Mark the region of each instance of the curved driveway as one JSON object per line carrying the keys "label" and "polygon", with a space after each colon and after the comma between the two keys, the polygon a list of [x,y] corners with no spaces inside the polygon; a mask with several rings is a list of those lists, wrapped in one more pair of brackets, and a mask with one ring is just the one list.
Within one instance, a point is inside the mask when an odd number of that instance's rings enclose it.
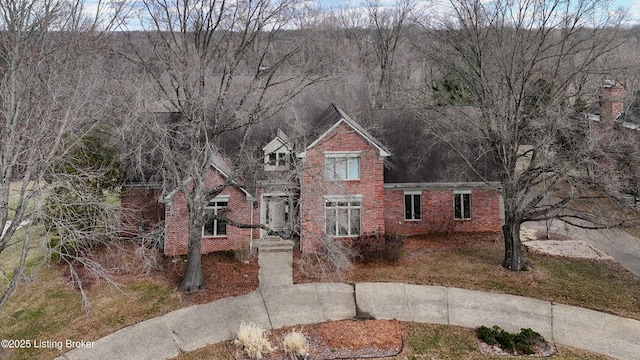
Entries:
{"label": "curved driveway", "polygon": [[207,304],[188,307],[127,327],[96,341],[92,348],[76,349],[61,355],[58,359],[168,359],[181,353],[234,338],[241,322],[253,322],[266,330],[289,326],[347,319],[356,317],[399,320],[462,326],[472,328],[482,325],[499,325],[509,331],[518,331],[522,328],[531,328],[553,342],[587,350],[620,359],[637,359],[640,352],[640,321],[620,317],[585,309],[524,297],[434,286],[411,285],[398,283],[362,283],[354,285],[339,283],[316,283],[263,288],[245,295],[218,300]]}
{"label": "curved driveway", "polygon": [[[578,240],[583,241],[613,257],[618,263],[636,276],[640,277],[640,240],[632,235],[621,229],[614,228],[610,229],[583,229],[568,224],[560,220],[553,220],[550,227],[550,231],[567,237],[573,240]],[[528,222],[523,224],[523,227],[539,230],[546,230],[546,224],[543,222]]]}

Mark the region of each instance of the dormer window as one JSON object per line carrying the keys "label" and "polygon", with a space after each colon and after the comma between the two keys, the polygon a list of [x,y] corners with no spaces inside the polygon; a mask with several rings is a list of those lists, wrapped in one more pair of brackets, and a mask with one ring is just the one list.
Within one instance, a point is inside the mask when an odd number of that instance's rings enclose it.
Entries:
{"label": "dormer window", "polygon": [[286,170],[290,169],[290,162],[292,149],[289,138],[280,130],[278,130],[278,135],[273,140],[263,147],[265,170],[269,171]]}
{"label": "dormer window", "polygon": [[275,167],[286,167],[287,163],[288,153],[283,152],[280,152],[276,153],[272,153],[268,154],[268,160],[267,165]]}

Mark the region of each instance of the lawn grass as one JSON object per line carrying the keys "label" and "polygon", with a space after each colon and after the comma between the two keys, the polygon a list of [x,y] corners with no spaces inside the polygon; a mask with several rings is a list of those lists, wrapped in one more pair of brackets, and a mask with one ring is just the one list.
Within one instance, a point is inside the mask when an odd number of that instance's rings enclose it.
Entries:
{"label": "lawn grass", "polygon": [[205,359],[228,360],[236,360],[229,352],[227,348],[225,343],[219,343],[212,345],[208,345],[204,347],[190,352],[184,353],[176,357],[172,358],[172,360],[198,360]]}
{"label": "lawn grass", "polygon": [[[548,256],[529,253],[525,255],[533,268],[529,271],[515,272],[507,270],[500,265],[503,254],[503,246],[500,241],[486,240],[469,240],[470,246],[458,246],[448,249],[442,244],[453,239],[444,236],[439,238],[435,237],[425,240],[424,248],[441,248],[418,255],[407,254],[399,265],[381,264],[377,266],[357,267],[353,274],[348,278],[348,282],[400,282],[424,285],[435,285],[525,296],[560,303],[588,308],[640,320],[640,279],[629,272],[615,262],[582,260]],[[420,238],[409,239],[412,248],[419,248]]]}
{"label": "lawn grass", "polygon": [[[15,209],[19,202],[22,188],[24,183],[19,181],[11,182],[9,186],[8,216],[11,220],[15,215]],[[33,199],[24,205],[25,207],[25,215],[27,216],[33,211],[34,205]],[[25,184],[25,188],[27,192],[31,190],[35,184],[34,182],[30,182]]]}
{"label": "lawn grass", "polygon": [[[633,318],[640,319],[640,280],[613,262],[585,261],[531,254],[526,255],[533,266],[533,270],[517,273],[506,270],[500,266],[503,249],[499,238],[457,239],[462,245],[451,245],[454,239],[449,237],[412,240],[407,242],[402,259],[396,264],[376,264],[372,266],[358,266],[348,282],[386,281],[465,288],[492,292],[513,294],[584,307]],[[184,306],[179,293],[171,282],[132,276],[120,280],[125,286],[120,290],[104,283],[96,283],[87,291],[92,305],[88,312],[82,311],[80,294],[65,283],[63,274],[64,268],[59,265],[43,265],[29,269],[28,280],[0,310],[0,338],[20,339],[79,340],[95,340],[125,326],[166,313]],[[411,346],[416,348],[414,355],[418,359],[443,358],[488,359],[469,350],[473,334],[473,330],[422,324],[406,326],[417,334]],[[57,350],[31,350],[13,351],[11,359],[51,359],[60,354]],[[229,359],[222,348],[214,346],[183,355],[180,359],[212,358]],[[560,348],[564,354],[559,359],[607,359],[575,350]],[[423,327],[430,332],[426,335],[421,332]]]}
{"label": "lawn grass", "polygon": [[29,231],[30,240],[28,244],[27,244],[30,248],[27,260],[29,262],[33,262],[42,257],[43,253],[40,246],[42,230],[37,226],[28,230],[26,227],[22,227],[16,230],[9,245],[0,254],[0,284],[5,285],[7,281],[7,278],[12,276],[14,270],[18,265],[20,261],[20,256],[23,249],[23,243],[20,239],[24,239],[27,235],[27,231]]}
{"label": "lawn grass", "polygon": [[[10,243],[11,244],[15,243],[15,245],[10,245],[0,253],[0,277],[10,271],[12,272],[15,267],[18,263],[22,249],[21,242],[14,243],[16,239],[24,239],[26,232],[26,228],[19,228],[14,234]],[[22,182],[11,182],[9,186],[8,213],[8,220],[12,220],[15,215],[15,209],[19,201]],[[33,209],[33,200],[25,205],[25,217],[26,219]],[[27,189],[33,185],[31,184],[27,184]],[[4,230],[0,228],[0,232]],[[37,236],[33,236],[34,240]],[[40,233],[38,230],[36,233]]]}
{"label": "lawn grass", "polygon": [[[63,341],[69,340],[78,341],[91,341],[111,333],[120,328],[163,314],[181,307],[180,295],[173,286],[162,285],[143,279],[132,279],[127,286],[118,289],[110,285],[98,284],[87,291],[91,302],[91,307],[87,313],[81,307],[82,302],[79,292],[69,287],[62,276],[60,266],[45,266],[33,270],[28,283],[21,287],[0,311],[0,338]],[[62,353],[55,349],[24,349],[11,352],[11,359],[51,359]],[[0,348],[0,358],[4,358],[2,353]]]}
{"label": "lawn grass", "polygon": [[[429,324],[411,323],[405,323],[406,336],[405,343],[408,349],[397,359],[445,359],[484,360],[489,359],[493,360],[526,359],[531,357],[525,356],[492,356],[482,354],[478,349],[476,339],[475,330],[461,327]],[[557,346],[557,353],[552,356],[554,360],[604,360],[611,358],[563,346]]]}

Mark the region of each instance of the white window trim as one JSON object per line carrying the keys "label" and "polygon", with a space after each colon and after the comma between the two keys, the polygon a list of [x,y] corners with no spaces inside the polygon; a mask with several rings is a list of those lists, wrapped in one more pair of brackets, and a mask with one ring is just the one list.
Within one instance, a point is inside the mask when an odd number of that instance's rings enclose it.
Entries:
{"label": "white window trim", "polygon": [[328,151],[324,152],[325,157],[339,158],[344,157],[360,157],[362,153],[362,151]]}
{"label": "white window trim", "polygon": [[[325,229],[325,233],[327,236],[347,238],[355,238],[361,236],[362,230],[362,195],[325,195],[324,197],[325,221],[324,219]],[[338,228],[335,229],[336,235],[330,235],[326,234],[327,212],[327,202],[352,202],[357,201],[361,203],[359,208],[360,212],[360,223],[359,234],[338,235]],[[350,221],[351,219],[349,210],[348,214],[348,218],[349,222],[348,227],[350,233],[351,230],[351,225]],[[356,207],[351,206],[347,206],[348,209],[354,208]]]}
{"label": "white window trim", "polygon": [[[463,217],[459,218],[456,217],[455,210],[455,196],[468,194],[469,196],[469,202],[471,202],[471,197],[472,191],[470,190],[454,190],[453,193],[454,198],[453,200],[454,220],[459,221],[468,221],[472,219],[472,210],[470,206],[469,209],[469,217],[467,218]],[[461,208],[462,214],[464,217],[464,204],[463,202]],[[464,197],[461,198],[464,199]]]}
{"label": "white window trim", "polygon": [[[324,167],[325,175],[325,179],[332,181],[361,181],[361,168],[362,170],[361,157],[362,151],[339,151],[341,152],[333,151],[324,152],[325,162]],[[347,179],[340,179],[334,171],[333,177],[328,177],[326,172],[327,170],[327,159],[339,159],[342,158],[351,159],[358,158],[358,178],[349,178],[349,163],[347,162],[346,170],[347,172]]]}
{"label": "white window trim", "polygon": [[[264,157],[264,166],[266,171],[275,170],[282,170],[287,169],[290,165],[291,161],[290,160],[291,153],[286,151],[277,150],[272,152],[266,153]],[[275,159],[274,158],[275,164],[272,164],[269,156],[274,155]],[[284,162],[281,166],[280,162]]]}
{"label": "white window trim", "polygon": [[363,196],[359,194],[355,194],[353,195],[324,195],[325,202],[326,201],[362,201]]}
{"label": "white window trim", "polygon": [[[422,221],[422,191],[404,191],[403,194],[403,216],[405,221]],[[420,216],[419,218],[415,218],[415,214],[413,212],[414,207],[412,205],[412,214],[413,218],[409,219],[406,218],[406,195],[408,195],[412,196],[412,202],[413,200],[413,196],[416,195],[420,195]]]}
{"label": "white window trim", "polygon": [[[211,199],[205,208],[205,212],[209,210],[214,210],[214,214],[217,214],[218,209],[220,209],[228,207],[229,199],[229,195],[220,195],[212,199]],[[221,235],[216,234],[212,235],[206,235],[205,230],[204,223],[201,232],[201,237],[206,238],[223,238],[228,236],[227,234]],[[213,206],[208,204],[215,203],[219,202],[227,202],[227,207]],[[213,228],[217,233],[217,226]],[[214,221],[218,221],[216,218]]]}
{"label": "white window trim", "polygon": [[470,190],[454,190],[453,193],[456,194],[471,194],[472,192],[472,190],[468,189]]}
{"label": "white window trim", "polygon": [[221,202],[225,201],[228,202],[230,197],[229,195],[219,195],[209,201],[209,203],[214,202]]}

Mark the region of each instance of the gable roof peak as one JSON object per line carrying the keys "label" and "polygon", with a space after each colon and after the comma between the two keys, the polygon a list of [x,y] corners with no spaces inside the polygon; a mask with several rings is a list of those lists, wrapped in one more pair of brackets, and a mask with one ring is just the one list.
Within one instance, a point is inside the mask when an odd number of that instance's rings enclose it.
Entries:
{"label": "gable roof peak", "polygon": [[293,144],[289,137],[278,127],[276,136],[268,143],[264,146],[262,148],[263,151],[270,151],[279,150],[283,148],[289,151],[293,150]]}
{"label": "gable roof peak", "polygon": [[389,150],[379,141],[375,138],[363,127],[358,123],[352,119],[339,107],[335,103],[331,103],[330,107],[325,112],[322,116],[329,120],[333,120],[334,124],[329,129],[323,133],[314,141],[310,145],[306,147],[304,151],[297,155],[300,159],[306,157],[306,152],[317,144],[340,124],[343,123],[350,127],[354,130],[368,142],[376,148],[378,149],[380,156],[385,157],[391,156]]}
{"label": "gable roof peak", "polygon": [[287,134],[282,130],[279,128],[277,128],[277,137],[281,139],[285,144],[289,144],[291,141]]}

